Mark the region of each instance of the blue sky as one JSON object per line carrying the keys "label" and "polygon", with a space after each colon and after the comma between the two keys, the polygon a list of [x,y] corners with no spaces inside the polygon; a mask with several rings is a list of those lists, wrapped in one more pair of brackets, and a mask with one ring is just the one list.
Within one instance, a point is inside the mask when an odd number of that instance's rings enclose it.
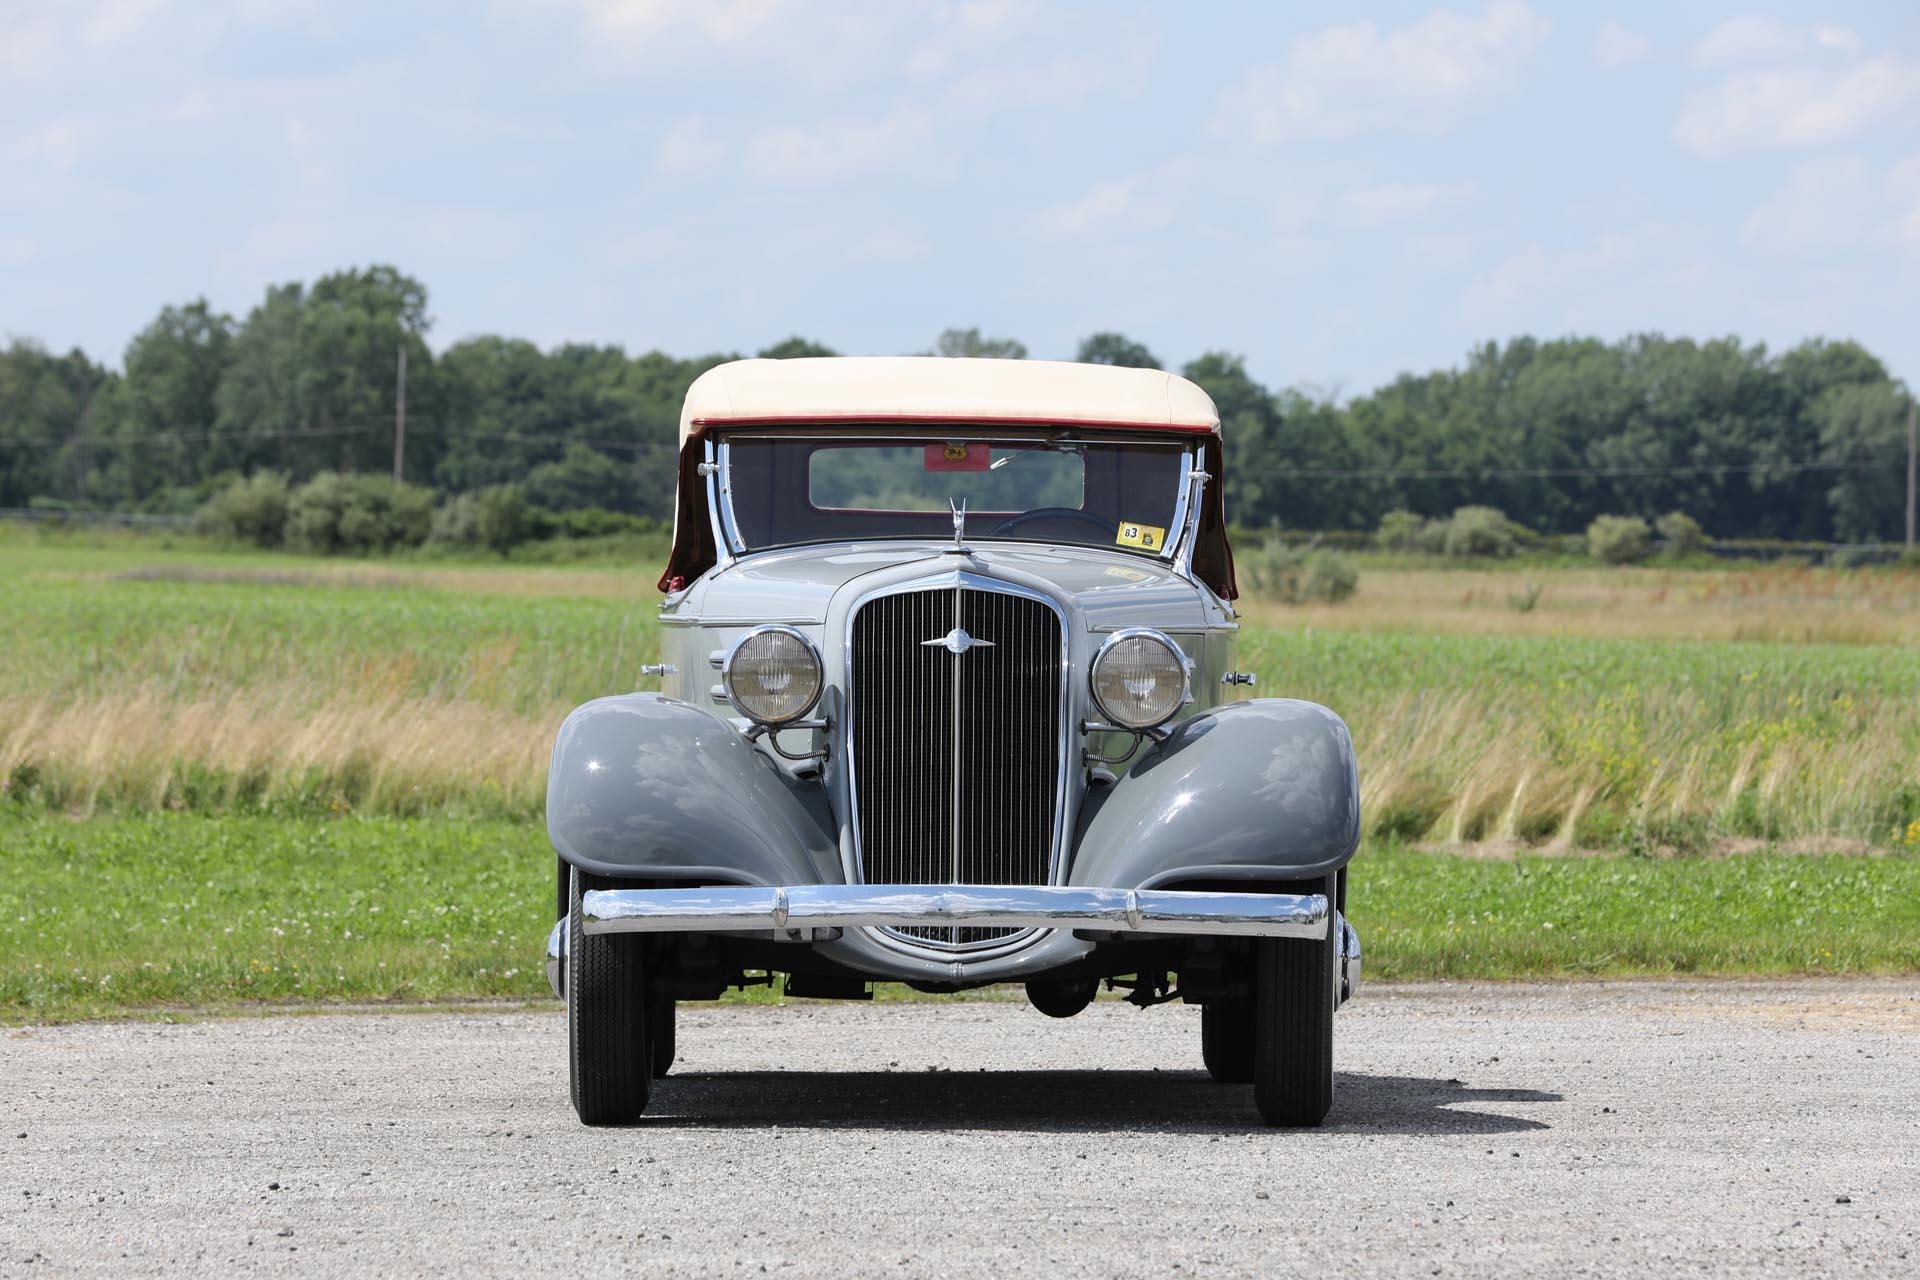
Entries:
{"label": "blue sky", "polygon": [[1118,328],[1175,363],[1208,349],[1240,351],[1263,381],[1352,394],[1405,371],[1457,364],[1474,342],[1526,333],[1738,335],[1780,347],[1812,335],[1859,338],[1912,382],[1920,377],[1920,4],[1527,4],[1229,5],[603,0],[382,4],[247,0],[0,1],[0,331],[116,361],[128,338],[164,304],[200,296],[241,315],[271,283],[384,260],[430,285],[437,347],[481,331],[692,352],[753,349],[797,332],[853,353],[920,350],[949,325],[1022,338],[1037,356],[1066,356],[1088,331]]}

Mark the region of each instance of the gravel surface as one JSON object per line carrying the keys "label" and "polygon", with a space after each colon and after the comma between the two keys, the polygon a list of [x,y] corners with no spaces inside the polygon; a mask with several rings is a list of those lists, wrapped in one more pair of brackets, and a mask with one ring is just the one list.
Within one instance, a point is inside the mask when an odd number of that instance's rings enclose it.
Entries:
{"label": "gravel surface", "polygon": [[566,1100],[562,1017],[550,1011],[309,1016],[0,1030],[5,1125],[0,1140],[0,1274],[150,1273],[861,1274],[1626,1275],[1913,1275],[1920,1272],[1920,981],[1373,986],[1339,1016],[1335,1113],[1323,1131],[1253,1129],[1250,1090],[1211,1084],[1199,1067],[1198,1010],[1100,1005],[1064,1023],[1012,1002],[683,1008],[679,1062],[638,1127],[593,1132],[577,1126]]}

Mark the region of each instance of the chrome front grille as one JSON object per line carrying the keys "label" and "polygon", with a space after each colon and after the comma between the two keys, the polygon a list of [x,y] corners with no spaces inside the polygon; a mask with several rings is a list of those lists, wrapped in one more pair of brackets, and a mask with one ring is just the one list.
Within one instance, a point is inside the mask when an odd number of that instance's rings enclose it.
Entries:
{"label": "chrome front grille", "polygon": [[[951,883],[1035,885],[1049,883],[1062,777],[1060,739],[1062,657],[1060,619],[1051,605],[1029,596],[963,587],[942,587],[881,596],[862,605],[853,617],[849,663],[854,806],[864,879],[870,884]],[[898,931],[920,943],[959,949],[991,943],[1015,930],[931,927]],[[973,643],[957,654],[952,644],[927,644],[963,632]]]}

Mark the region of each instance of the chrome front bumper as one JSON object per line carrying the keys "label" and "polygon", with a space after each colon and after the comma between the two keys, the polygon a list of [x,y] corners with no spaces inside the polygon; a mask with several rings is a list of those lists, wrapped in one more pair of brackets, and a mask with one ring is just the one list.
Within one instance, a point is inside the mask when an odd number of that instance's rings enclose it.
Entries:
{"label": "chrome front bumper", "polygon": [[[825,928],[948,925],[964,927],[1069,928],[1104,932],[1323,939],[1330,925],[1339,930],[1341,1003],[1358,990],[1361,964],[1359,938],[1349,922],[1332,910],[1326,896],[1037,886],[873,885],[813,885],[786,887],[730,886],[664,890],[592,890],[582,896],[583,927],[587,933],[773,931]],[[548,976],[556,995],[562,995],[566,932],[564,919],[551,930],[546,950]]]}
{"label": "chrome front bumper", "polygon": [[776,930],[827,927],[901,927],[930,926],[1088,929],[1099,932],[1325,938],[1330,911],[1326,896],[1038,886],[853,884],[780,887],[731,886],[660,890],[613,889],[588,891],[581,901],[586,933]]}

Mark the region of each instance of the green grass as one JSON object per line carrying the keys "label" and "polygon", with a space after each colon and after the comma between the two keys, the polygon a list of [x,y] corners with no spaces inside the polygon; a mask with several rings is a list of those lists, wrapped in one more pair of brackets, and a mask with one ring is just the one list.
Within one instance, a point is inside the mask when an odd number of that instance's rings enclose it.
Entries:
{"label": "green grass", "polygon": [[1524,857],[1511,861],[1473,858],[1387,846],[1363,851],[1352,872],[1349,901],[1362,934],[1368,975],[1392,979],[1913,972],[1920,969],[1920,859],[1752,854],[1726,858]]}
{"label": "green grass", "polygon": [[[339,561],[223,551],[189,540],[118,534],[24,535],[0,528],[0,1020],[51,1019],[199,1008],[542,997],[553,863],[539,823],[546,749],[567,707],[636,684],[640,664],[658,659],[652,565],[617,559],[592,567]],[[1418,610],[1382,604],[1337,630],[1286,619],[1242,630],[1239,666],[1259,672],[1259,693],[1321,700],[1350,720],[1360,751],[1371,837],[1352,884],[1371,976],[1392,978],[1916,971],[1920,946],[1920,645],[1422,632],[1424,610],[1468,608],[1448,581]],[[1495,841],[1518,860],[1475,859],[1431,850],[1454,841]],[[1792,856],[1793,842],[1892,851],[1888,857]],[[1676,857],[1546,857],[1566,846],[1677,853]]]}
{"label": "green grass", "polygon": [[[0,818],[0,1020],[18,1022],[286,1004],[458,1001],[545,996],[543,944],[552,920],[552,856],[538,824],[439,820],[141,815],[74,822],[52,817]],[[1920,968],[1920,859],[1753,856],[1735,859],[1529,858],[1503,863],[1385,846],[1366,850],[1355,863],[1349,895],[1371,978],[1510,978],[1573,975],[1911,972]]]}
{"label": "green grass", "polygon": [[[333,582],[299,574],[351,570],[351,566],[246,556],[202,566],[196,558],[162,561],[166,568],[206,568],[234,576],[228,581],[129,576],[151,566],[88,556],[0,557],[0,580],[18,625],[9,628],[7,661],[0,668],[0,695],[75,697],[109,694],[139,684],[182,696],[283,682],[338,688],[375,681],[397,693],[426,698],[474,700],[491,707],[524,712],[583,701],[611,689],[632,688],[640,663],[654,659],[658,625],[651,599],[629,604],[565,595],[563,576],[555,594],[537,596],[437,589],[410,582],[404,569]],[[644,590],[635,571],[635,595]]]}

